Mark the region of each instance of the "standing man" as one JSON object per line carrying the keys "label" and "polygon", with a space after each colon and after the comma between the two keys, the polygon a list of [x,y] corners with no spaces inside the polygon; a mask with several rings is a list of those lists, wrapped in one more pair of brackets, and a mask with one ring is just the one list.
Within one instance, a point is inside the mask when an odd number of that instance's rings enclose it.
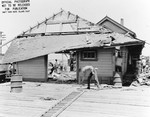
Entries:
{"label": "standing man", "polygon": [[146,71],[146,61],[145,57],[142,57],[142,73],[145,73]]}
{"label": "standing man", "polygon": [[48,69],[50,75],[52,75],[52,74],[54,70],[54,66],[52,62],[49,62]]}
{"label": "standing man", "polygon": [[59,67],[58,61],[59,60],[55,59],[54,69],[57,74],[58,70],[58,66]]}

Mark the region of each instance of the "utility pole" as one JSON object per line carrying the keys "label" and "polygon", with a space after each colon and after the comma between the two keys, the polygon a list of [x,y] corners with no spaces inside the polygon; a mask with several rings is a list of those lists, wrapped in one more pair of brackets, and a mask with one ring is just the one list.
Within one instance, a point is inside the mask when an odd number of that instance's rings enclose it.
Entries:
{"label": "utility pole", "polygon": [[[4,32],[0,31],[0,47],[2,45],[2,41],[4,41],[6,37],[5,38],[6,35],[2,33]],[[2,46],[0,49],[0,54],[2,54]]]}

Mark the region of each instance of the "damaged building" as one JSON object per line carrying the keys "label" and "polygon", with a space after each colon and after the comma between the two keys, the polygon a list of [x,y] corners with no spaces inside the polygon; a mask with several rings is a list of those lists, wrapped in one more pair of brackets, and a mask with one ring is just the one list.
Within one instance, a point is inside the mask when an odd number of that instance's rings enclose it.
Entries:
{"label": "damaged building", "polygon": [[75,53],[76,59],[76,68],[77,80],[80,84],[80,70],[85,66],[90,65],[97,68],[98,76],[100,83],[111,84],[113,83],[113,78],[116,71],[120,73],[123,81],[126,76],[131,75],[136,72],[136,62],[139,58],[142,50],[144,46],[145,42],[141,40],[136,38],[136,34],[132,31],[128,29],[121,24],[118,23],[107,16],[100,21],[96,24],[93,23],[69,12],[62,10],[60,12],[47,19],[33,27],[19,35],[13,40],[4,57],[3,63],[14,63],[16,71],[16,73],[22,75],[24,80],[31,81],[47,81],[48,77],[47,69],[48,61],[48,54],[53,53],[68,53],[72,52]]}

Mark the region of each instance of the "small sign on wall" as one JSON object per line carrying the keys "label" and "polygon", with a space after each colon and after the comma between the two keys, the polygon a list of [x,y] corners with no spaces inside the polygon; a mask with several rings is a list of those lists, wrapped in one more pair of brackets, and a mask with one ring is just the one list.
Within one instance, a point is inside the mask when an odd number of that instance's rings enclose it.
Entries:
{"label": "small sign on wall", "polygon": [[30,12],[30,8],[29,10],[30,4],[30,0],[2,0],[1,3],[2,13],[21,13]]}

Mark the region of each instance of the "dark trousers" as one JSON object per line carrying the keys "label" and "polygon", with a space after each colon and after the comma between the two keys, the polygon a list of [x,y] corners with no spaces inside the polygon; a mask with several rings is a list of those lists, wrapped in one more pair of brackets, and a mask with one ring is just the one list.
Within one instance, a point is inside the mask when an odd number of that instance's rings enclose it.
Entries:
{"label": "dark trousers", "polygon": [[92,72],[91,72],[88,77],[87,82],[88,82],[88,86],[87,89],[90,89],[90,82],[92,78],[93,75]]}

